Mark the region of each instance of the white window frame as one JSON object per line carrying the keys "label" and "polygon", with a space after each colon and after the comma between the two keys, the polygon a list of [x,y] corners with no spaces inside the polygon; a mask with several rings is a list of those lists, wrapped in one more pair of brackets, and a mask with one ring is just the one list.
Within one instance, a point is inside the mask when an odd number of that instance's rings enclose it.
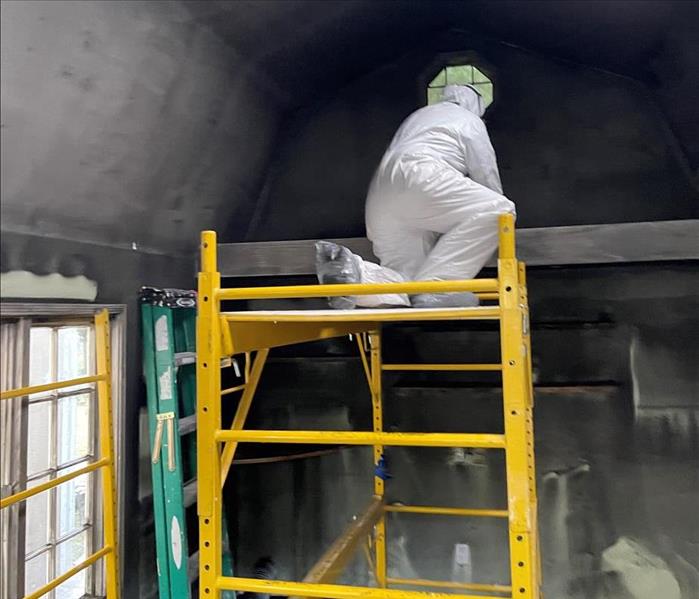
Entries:
{"label": "white window frame", "polygon": [[[115,465],[117,481],[117,514],[119,561],[123,564],[123,520],[124,506],[123,483],[124,478],[123,437],[126,352],[126,306],[115,304],[107,305],[85,304],[1,302],[0,307],[1,322],[16,322],[16,344],[22,358],[16,361],[10,387],[14,388],[29,385],[29,341],[32,325],[52,327],[93,324],[94,315],[105,309],[109,310],[111,327],[112,399],[115,446]],[[3,567],[14,573],[0,588],[2,599],[24,596],[25,572],[25,521],[26,515],[25,502],[19,502],[13,515],[3,513],[3,518],[10,518],[7,530],[11,538],[1,540],[8,555],[3,556]],[[28,411],[29,404],[39,401],[52,401],[52,427],[57,428],[57,415],[58,396],[83,394],[85,389],[63,392],[55,391],[42,395],[40,399],[17,398],[19,408],[12,413],[13,425],[20,439],[14,439],[10,457],[12,486],[11,493],[15,493],[27,487],[27,454],[26,450]],[[49,544],[32,552],[31,557],[50,551],[55,557],[58,545],[89,528],[92,532],[88,541],[88,550],[102,545],[101,486],[97,484],[93,486],[94,496],[90,497],[91,508],[88,512],[89,524],[59,539],[55,538],[55,526],[49,537]],[[51,457],[50,468],[44,474],[54,479],[58,470],[91,459],[98,450],[96,391],[92,388],[92,429],[90,455],[59,465],[55,456]],[[103,595],[104,579],[103,567],[90,567],[87,572],[90,587]],[[49,512],[54,511],[56,488],[49,492]],[[48,579],[55,577],[57,573],[49,570]],[[99,474],[92,473],[93,480],[98,479]],[[94,333],[90,343],[94,349]],[[56,525],[52,516],[49,523]]]}
{"label": "white window frame", "polygon": [[416,100],[421,105],[428,105],[428,89],[441,70],[450,66],[474,66],[488,78],[492,84],[493,94],[493,100],[487,109],[487,114],[491,114],[497,110],[498,100],[498,70],[494,64],[487,60],[486,56],[475,50],[467,49],[456,51],[438,52],[434,54],[433,58],[421,68],[415,81]]}
{"label": "white window frame", "polygon": [[[486,102],[488,98],[479,91],[481,87],[490,86],[492,94],[492,99],[486,104],[485,108],[489,107],[494,103],[495,97],[495,85],[491,77],[476,61],[470,60],[461,60],[444,64],[428,83],[425,90],[427,104],[430,104],[430,90],[442,90],[448,85],[456,83],[449,81],[449,70],[456,68],[467,67],[475,70],[487,80],[485,81],[475,81],[475,77],[472,73],[471,81],[457,83],[461,85],[470,85],[480,92]],[[435,80],[444,73],[444,84],[434,84]]]}
{"label": "white window frame", "polygon": [[[98,413],[96,389],[94,382],[77,388],[55,390],[28,397],[27,406],[49,403],[49,463],[47,469],[31,473],[26,467],[24,479],[27,483],[46,478],[51,480],[64,473],[66,469],[86,464],[94,459],[98,451],[99,440],[98,431]],[[63,573],[57,569],[59,546],[84,533],[88,532],[85,558],[101,547],[102,531],[101,518],[97,518],[96,508],[100,503],[99,474],[91,473],[87,475],[90,485],[90,492],[86,497],[85,515],[87,519],[82,526],[59,537],[58,524],[58,500],[60,487],[54,487],[45,492],[48,500],[48,540],[44,545],[25,554],[25,576],[27,562],[47,553],[48,570],[47,581],[52,580]],[[61,463],[58,458],[60,441],[59,434],[59,403],[61,399],[75,398],[80,395],[90,395],[89,448],[87,454]],[[68,320],[60,318],[31,323],[30,331],[37,329],[47,329],[51,331],[50,338],[51,349],[50,358],[51,383],[62,379],[58,378],[59,356],[59,331],[71,327],[87,327],[90,331],[88,342],[90,355],[92,359],[87,371],[74,376],[89,376],[95,373],[96,363],[95,354],[94,321],[88,317],[78,318],[72,317]],[[90,593],[97,590],[96,582],[93,578],[94,568],[86,568],[87,588]],[[53,590],[48,595],[49,599],[55,595]],[[30,380],[28,384],[36,384]]]}

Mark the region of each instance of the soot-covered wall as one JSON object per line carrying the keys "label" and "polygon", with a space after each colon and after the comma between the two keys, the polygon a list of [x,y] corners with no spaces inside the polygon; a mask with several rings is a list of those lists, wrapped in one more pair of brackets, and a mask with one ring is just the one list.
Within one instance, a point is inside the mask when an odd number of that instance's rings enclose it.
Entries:
{"label": "soot-covered wall", "polygon": [[186,8],[174,2],[6,2],[2,9],[2,144],[3,229],[127,246],[135,244],[165,251],[189,249],[195,245],[200,230],[211,227],[255,196],[277,126],[278,108],[263,77],[250,70],[243,59],[208,30],[191,22]]}
{"label": "soot-covered wall", "polygon": [[517,203],[519,224],[526,227],[688,218],[698,216],[696,189],[692,189],[684,157],[649,89],[633,80],[573,63],[557,61],[503,43],[479,39],[469,34],[453,32],[436,42],[379,69],[328,98],[323,98],[288,123],[248,235],[249,239],[288,239],[318,236],[359,236],[364,234],[363,212],[365,195],[372,173],[397,126],[407,115],[424,104],[424,86],[451,56],[473,57],[494,80],[496,100],[485,115],[496,151],[506,194]]}
{"label": "soot-covered wall", "polygon": [[277,127],[279,110],[268,83],[210,30],[192,22],[189,12],[181,2],[2,2],[2,80],[2,270],[86,277],[97,284],[96,302],[128,304],[124,447],[126,513],[122,514],[126,541],[123,597],[146,597],[139,589],[139,555],[143,589],[152,590],[155,580],[154,547],[146,542],[149,532],[140,528],[137,482],[138,408],[145,403],[141,380],[139,314],[136,300],[140,285],[193,287],[195,267],[192,252],[201,229],[214,227],[254,201]]}

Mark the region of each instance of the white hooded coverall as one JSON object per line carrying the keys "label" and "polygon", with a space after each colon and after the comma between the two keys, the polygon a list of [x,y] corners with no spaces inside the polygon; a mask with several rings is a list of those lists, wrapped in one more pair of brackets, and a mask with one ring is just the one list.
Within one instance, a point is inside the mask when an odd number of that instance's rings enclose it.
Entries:
{"label": "white hooded coverall", "polygon": [[[408,117],[398,129],[371,182],[366,203],[366,229],[381,266],[356,258],[362,283],[468,279],[474,278],[496,250],[498,239],[498,215],[515,212],[514,204],[503,195],[494,150],[481,117],[485,111],[481,97],[471,86],[445,86],[442,102],[421,108]],[[357,305],[367,307],[386,305],[411,306],[408,296],[356,296]],[[436,295],[421,306],[441,306],[445,296]]]}

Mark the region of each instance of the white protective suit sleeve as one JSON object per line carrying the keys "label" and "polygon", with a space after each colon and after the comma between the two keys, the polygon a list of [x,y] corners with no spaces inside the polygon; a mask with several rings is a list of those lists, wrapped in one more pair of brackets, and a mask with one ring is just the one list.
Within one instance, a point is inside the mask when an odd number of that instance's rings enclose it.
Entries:
{"label": "white protective suit sleeve", "polygon": [[484,123],[480,121],[470,125],[479,129],[476,135],[470,135],[464,141],[465,160],[469,167],[468,177],[474,181],[500,194],[504,194],[498,168],[495,152],[491,142]]}
{"label": "white protective suit sleeve", "polygon": [[463,148],[465,165],[467,165],[467,172],[462,173],[474,181],[500,194],[503,193],[495,152],[489,137],[487,129],[481,118],[485,112],[485,106],[482,98],[476,88],[470,86],[450,85],[445,87],[443,94],[443,101],[457,104],[480,118],[470,119],[459,130],[459,140]]}

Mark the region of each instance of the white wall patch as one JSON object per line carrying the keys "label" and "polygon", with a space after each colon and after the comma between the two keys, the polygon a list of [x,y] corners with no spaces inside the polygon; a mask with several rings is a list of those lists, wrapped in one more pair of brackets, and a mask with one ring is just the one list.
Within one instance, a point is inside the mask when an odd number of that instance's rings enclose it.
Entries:
{"label": "white wall patch", "polygon": [[0,296],[4,299],[12,298],[23,299],[56,299],[94,301],[97,296],[98,287],[96,282],[82,275],[71,277],[66,277],[57,273],[46,275],[37,275],[28,271],[10,271],[0,274]]}

